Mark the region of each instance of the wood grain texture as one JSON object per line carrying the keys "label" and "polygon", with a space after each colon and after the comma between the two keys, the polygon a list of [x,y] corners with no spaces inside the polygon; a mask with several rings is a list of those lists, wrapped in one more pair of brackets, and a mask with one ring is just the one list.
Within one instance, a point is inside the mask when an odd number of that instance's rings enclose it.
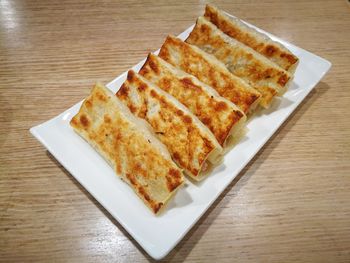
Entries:
{"label": "wood grain texture", "polygon": [[[87,95],[94,81],[108,82],[145,57],[148,52],[159,48],[167,34],[178,34],[194,22],[196,17],[203,13],[205,1],[127,2],[107,1],[39,1],[1,0],[0,8],[0,262],[146,262],[152,260],[121,227],[29,133],[29,128],[55,116]],[[350,9],[347,1],[271,1],[238,1],[213,2],[227,11],[295,44],[330,60],[333,64],[331,71],[234,181],[189,233],[163,261],[169,262],[289,262],[293,261],[312,262],[350,262],[350,115]]]}

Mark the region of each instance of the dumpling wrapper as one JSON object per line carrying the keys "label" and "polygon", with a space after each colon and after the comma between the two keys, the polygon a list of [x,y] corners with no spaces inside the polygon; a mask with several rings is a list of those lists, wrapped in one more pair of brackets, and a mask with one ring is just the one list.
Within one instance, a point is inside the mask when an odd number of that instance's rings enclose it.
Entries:
{"label": "dumpling wrapper", "polygon": [[234,75],[227,69],[225,65],[213,56],[205,52],[197,47],[184,42],[181,40],[173,36],[168,36],[160,49],[159,56],[160,57],[177,68],[182,70],[194,76],[204,83],[210,86],[218,92],[220,96],[224,97],[236,105],[246,114],[253,112],[260,100],[261,94],[240,78]]}
{"label": "dumpling wrapper", "polygon": [[119,99],[128,106],[132,113],[141,118],[145,119],[150,125],[155,133],[168,149],[174,161],[190,176],[196,180],[201,180],[210,170],[212,166],[219,158],[223,149],[219,144],[215,137],[205,125],[183,105],[173,97],[140,75],[131,70],[128,73],[127,79],[116,94]]}
{"label": "dumpling wrapper", "polygon": [[246,117],[244,113],[235,105],[226,99],[220,96],[214,89],[203,83],[193,76],[182,71],[176,68],[159,57],[153,54],[149,54],[145,63],[142,67],[139,73],[141,75],[153,83],[176,98],[184,105],[208,127],[215,136],[220,145],[224,147],[225,143],[229,136],[233,136],[238,133],[245,123]]}
{"label": "dumpling wrapper", "polygon": [[223,62],[230,72],[246,81],[262,94],[262,98],[259,104],[267,109],[275,95],[281,94],[285,91],[292,77],[289,73],[268,59],[249,47],[234,39],[225,34],[214,25],[203,17],[199,17],[194,28],[186,40],[187,43],[194,45],[213,55],[222,62]]}
{"label": "dumpling wrapper", "polygon": [[90,95],[85,99],[79,111],[72,119],[70,124],[78,134],[82,137],[104,157],[123,181],[127,182],[136,193],[143,201],[154,213],[158,213],[161,209],[181,185],[184,180],[182,172],[172,160],[166,148],[152,133],[149,126],[145,121],[134,116],[124,104],[110,91],[100,84],[96,84],[92,90]]}
{"label": "dumpling wrapper", "polygon": [[278,42],[273,40],[266,35],[247,25],[238,19],[229,16],[223,11],[208,3],[206,6],[204,17],[214,24],[222,31],[229,36],[237,40],[250,47],[278,65],[285,70],[289,71],[292,75],[294,73],[298,63],[299,59],[289,50],[285,46]]}

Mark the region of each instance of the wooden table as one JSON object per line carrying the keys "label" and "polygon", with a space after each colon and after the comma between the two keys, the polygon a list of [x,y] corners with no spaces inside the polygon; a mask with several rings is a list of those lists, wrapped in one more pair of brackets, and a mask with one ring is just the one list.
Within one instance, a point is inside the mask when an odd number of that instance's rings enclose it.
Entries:
{"label": "wooden table", "polygon": [[[0,5],[0,247],[0,261],[65,262],[146,262],[152,260],[129,235],[29,133],[29,128],[57,115],[86,96],[95,81],[108,82],[144,58],[148,52],[159,48],[167,34],[178,34],[194,22],[196,17],[203,13],[205,1],[185,1],[181,4],[176,1],[143,3],[132,1],[121,3],[114,1],[97,2],[93,1],[41,1],[1,0]],[[350,38],[350,9],[347,1],[241,1],[216,2],[219,7],[258,26],[329,60],[334,64],[331,71],[219,198],[203,217],[167,257],[164,261],[222,262],[245,261],[282,262],[293,261],[316,262],[350,262]]]}

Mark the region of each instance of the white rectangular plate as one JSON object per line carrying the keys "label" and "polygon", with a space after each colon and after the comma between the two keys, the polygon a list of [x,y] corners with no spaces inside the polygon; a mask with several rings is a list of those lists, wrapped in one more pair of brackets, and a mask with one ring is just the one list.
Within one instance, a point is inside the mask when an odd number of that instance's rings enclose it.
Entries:
{"label": "white rectangular plate", "polygon": [[[197,184],[187,182],[186,186],[179,191],[160,216],[154,216],[137,196],[130,187],[119,179],[101,156],[73,131],[69,124],[72,117],[78,112],[81,102],[52,119],[29,130],[47,149],[94,197],[131,235],[143,248],[151,256],[156,259],[160,259],[167,255],[174,246],[178,243],[216,199],[281,125],[303,100],[331,67],[331,63],[326,60],[282,40],[263,31],[258,29],[288,47],[300,60],[293,82],[288,90],[281,99],[272,105],[273,110],[266,110],[248,122],[246,137],[225,156],[223,164],[215,169],[211,175],[202,182]],[[107,85],[108,88],[116,92],[127,77],[125,72]],[[184,41],[193,27],[192,26],[178,36]],[[144,60],[132,68],[138,72]]]}

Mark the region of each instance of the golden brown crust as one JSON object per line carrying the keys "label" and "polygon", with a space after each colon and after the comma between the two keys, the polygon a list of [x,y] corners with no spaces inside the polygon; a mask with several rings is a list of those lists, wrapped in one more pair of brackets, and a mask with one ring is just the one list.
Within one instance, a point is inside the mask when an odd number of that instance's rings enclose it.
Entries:
{"label": "golden brown crust", "polygon": [[211,5],[206,5],[205,13],[204,16],[226,34],[250,47],[266,57],[277,64],[284,69],[288,71],[298,62],[298,58],[294,54],[281,44],[272,40],[265,35],[249,27],[238,20],[229,17],[222,11]]}
{"label": "golden brown crust", "polygon": [[144,119],[149,123],[158,137],[167,147],[174,160],[190,175],[194,177],[198,177],[202,166],[210,153],[216,149],[218,145],[213,135],[209,136],[207,132],[202,130],[205,126],[198,121],[193,120],[195,117],[188,111],[179,107],[174,101],[178,102],[163,91],[150,83],[140,75],[132,71],[129,71],[127,80],[116,94],[118,98],[130,108],[135,115]]}
{"label": "golden brown crust", "polygon": [[91,144],[113,167],[116,171],[135,191],[138,195],[153,212],[156,214],[174,192],[183,182],[183,177],[181,172],[168,156],[167,158],[156,146],[156,139],[145,129],[140,129],[139,124],[133,119],[136,119],[122,103],[112,93],[102,86],[96,85],[89,96],[83,103],[79,111],[72,119],[70,123],[74,130]]}
{"label": "golden brown crust", "polygon": [[204,83],[212,87],[223,97],[234,103],[236,105],[245,113],[253,110],[261,96],[261,94],[245,82],[231,74],[225,66],[214,57],[209,55],[197,48],[184,42],[179,39],[169,35],[161,48],[159,56],[166,61],[176,67],[194,76]]}
{"label": "golden brown crust", "polygon": [[186,73],[175,68],[162,59],[157,56],[150,54],[139,73],[147,79],[154,83],[159,87],[173,96],[183,104],[205,124],[212,132],[221,146],[223,146],[230,132],[233,128],[241,119],[245,117],[243,113],[233,104],[219,96],[216,92],[194,77]]}
{"label": "golden brown crust", "polygon": [[265,107],[269,105],[272,98],[280,92],[291,78],[289,73],[256,52],[252,49],[229,37],[223,33],[213,24],[204,18],[203,17],[199,17],[193,30],[187,39],[186,42],[197,46],[207,52],[213,55],[218,59],[223,62],[232,73],[248,82],[262,94],[261,105]]}

